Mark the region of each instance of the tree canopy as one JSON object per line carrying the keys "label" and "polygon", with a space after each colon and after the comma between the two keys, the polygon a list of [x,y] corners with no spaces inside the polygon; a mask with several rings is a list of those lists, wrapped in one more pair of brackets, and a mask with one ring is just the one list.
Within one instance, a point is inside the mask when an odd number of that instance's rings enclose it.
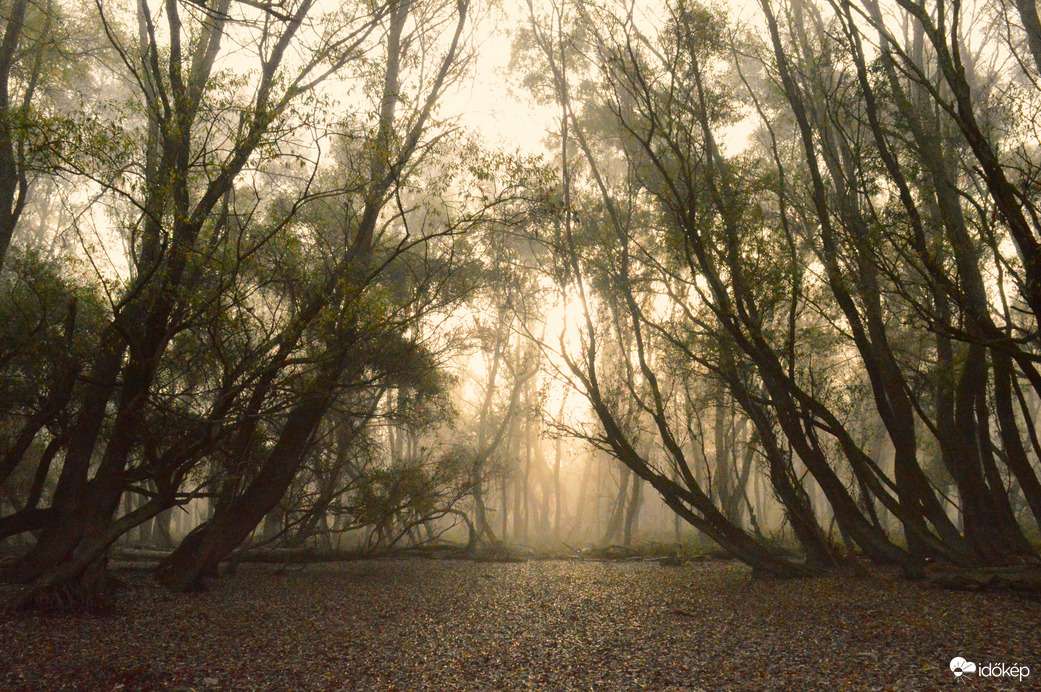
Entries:
{"label": "tree canopy", "polygon": [[[332,547],[334,534],[370,551],[434,539],[465,525],[467,547],[570,541],[595,493],[607,492],[599,541],[633,540],[648,485],[675,517],[764,575],[822,574],[861,556],[918,577],[933,559],[968,567],[1036,563],[1041,510],[1041,340],[1041,149],[1041,28],[1034,3],[846,0],[763,0],[743,25],[718,6],[683,0],[646,3],[530,0],[519,14],[465,0],[390,0],[338,3],[168,0],[161,5],[10,0],[0,22],[0,539],[17,548],[1,578],[24,585],[16,606],[90,604],[108,588],[107,561],[115,546],[148,532],[167,548],[156,575],[172,591],[199,588],[230,556],[261,544]],[[549,113],[543,156],[498,149],[460,125],[449,102],[472,76],[489,11],[512,19],[514,86]],[[571,452],[588,460],[576,493],[561,480]],[[198,512],[176,540],[168,530],[171,509]]]}

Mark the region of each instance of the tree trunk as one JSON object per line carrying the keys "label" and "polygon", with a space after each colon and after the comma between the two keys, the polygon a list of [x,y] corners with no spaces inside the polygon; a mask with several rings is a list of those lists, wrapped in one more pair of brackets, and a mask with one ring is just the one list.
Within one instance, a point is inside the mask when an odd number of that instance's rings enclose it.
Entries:
{"label": "tree trunk", "polygon": [[637,532],[639,512],[642,506],[642,499],[643,480],[634,476],[632,486],[631,497],[629,501],[625,516],[623,535],[623,546],[630,547]]}
{"label": "tree trunk", "polygon": [[[202,524],[189,534],[172,554],[162,561],[157,569],[157,580],[172,591],[180,592],[199,588],[201,576],[215,571],[219,563],[247,537],[283,497],[304,459],[315,431],[333,398],[332,391],[312,393],[291,410],[278,440],[259,472],[243,493],[227,505],[218,509],[210,520]],[[320,387],[329,384],[319,377]]]}
{"label": "tree trunk", "polygon": [[605,529],[604,534],[600,542],[604,546],[610,546],[615,540],[622,527],[631,474],[631,470],[626,466],[622,466],[618,489]]}

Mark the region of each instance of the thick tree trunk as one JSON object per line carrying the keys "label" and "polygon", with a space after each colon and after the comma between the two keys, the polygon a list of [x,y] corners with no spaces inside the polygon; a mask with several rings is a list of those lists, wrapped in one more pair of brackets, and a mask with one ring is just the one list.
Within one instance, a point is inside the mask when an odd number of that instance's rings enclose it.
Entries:
{"label": "thick tree trunk", "polygon": [[1020,15],[1022,26],[1027,38],[1027,43],[1034,60],[1035,77],[1041,77],[1041,27],[1036,0],[1015,0],[1015,4]]}
{"label": "thick tree trunk", "polygon": [[[216,570],[218,564],[240,545],[282,498],[300,468],[309,447],[313,434],[333,397],[332,391],[313,393],[297,405],[288,415],[280,437],[259,471],[244,492],[227,505],[217,510],[212,518],[198,527],[187,536],[173,553],[161,562],[157,570],[157,580],[172,591],[179,592],[199,588],[201,576]],[[321,385],[329,385],[320,379]]]}
{"label": "thick tree trunk", "polygon": [[981,562],[992,564],[1000,563],[1019,550],[1010,539],[1006,526],[1000,517],[984,475],[981,444],[990,445],[989,435],[985,440],[980,440],[977,413],[978,398],[984,395],[987,377],[986,351],[982,346],[969,345],[962,363],[960,375],[953,392],[953,405],[950,418],[944,427],[950,434],[950,450],[944,457],[949,470],[957,485],[962,512],[965,535]]}
{"label": "thick tree trunk", "polygon": [[[168,494],[156,496],[140,507],[123,515],[113,522],[111,516],[116,507],[99,502],[95,512],[84,520],[85,525],[79,536],[75,549],[66,553],[48,569],[34,573],[32,578],[22,581],[27,585],[16,594],[11,604],[15,609],[34,608],[69,610],[74,609],[107,610],[110,604],[109,587],[112,583],[106,574],[107,554],[112,544],[119,538],[173,504],[173,496]],[[118,497],[114,505],[120,504]]]}
{"label": "thick tree trunk", "polygon": [[13,68],[17,61],[18,48],[24,31],[27,11],[30,4],[27,0],[15,0],[5,7],[5,30],[0,45],[0,268],[2,270],[16,226],[25,206],[29,184],[20,154],[23,144],[19,139],[17,132],[20,128],[20,108],[12,106],[10,92]]}
{"label": "thick tree trunk", "polygon": [[999,353],[993,351],[995,412],[998,420],[998,428],[1005,454],[1005,462],[1015,478],[1020,488],[1037,524],[1041,528],[1041,483],[1029,460],[1021,438],[1012,400],[1012,386],[1015,373],[1010,359]]}
{"label": "thick tree trunk", "polygon": [[728,360],[726,369],[732,376],[731,391],[739,405],[749,417],[754,425],[768,463],[770,482],[801,545],[806,554],[807,564],[819,570],[834,566],[841,562],[816,518],[809,497],[797,479],[789,456],[783,451],[775,433],[773,424],[765,409],[745,389],[743,385],[734,375],[733,363]]}

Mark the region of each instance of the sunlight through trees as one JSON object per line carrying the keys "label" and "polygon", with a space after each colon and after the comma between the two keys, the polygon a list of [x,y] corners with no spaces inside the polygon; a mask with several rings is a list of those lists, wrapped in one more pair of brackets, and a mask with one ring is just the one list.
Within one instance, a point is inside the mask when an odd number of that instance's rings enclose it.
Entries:
{"label": "sunlight through trees", "polygon": [[[0,20],[0,579],[21,585],[14,607],[94,607],[108,598],[110,557],[134,546],[160,551],[156,577],[174,593],[202,588],[225,565],[268,550],[290,555],[370,555],[425,545],[452,545],[469,555],[588,551],[638,543],[712,543],[765,576],[816,576],[866,559],[920,578],[934,561],[967,569],[1036,565],[1041,528],[1041,340],[1041,87],[1041,25],[1033,2],[917,0],[763,0],[740,13],[690,0],[644,3],[532,0],[509,11],[476,0],[96,2],[10,0]],[[546,120],[541,156],[487,141],[463,124],[453,99],[467,91],[493,23],[511,39],[509,94]]]}

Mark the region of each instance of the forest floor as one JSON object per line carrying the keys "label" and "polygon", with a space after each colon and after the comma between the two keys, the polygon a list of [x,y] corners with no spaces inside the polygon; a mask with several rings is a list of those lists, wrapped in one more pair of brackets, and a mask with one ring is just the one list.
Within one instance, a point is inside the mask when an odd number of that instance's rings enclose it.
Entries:
{"label": "forest floor", "polygon": [[[129,577],[112,615],[78,616],[0,614],[0,690],[472,690],[900,690],[1041,689],[1041,602],[1021,595],[929,589],[890,574],[781,581],[755,579],[738,563],[710,560],[672,567],[650,562],[546,561],[507,563],[413,559],[390,559],[303,566],[245,565],[204,594],[168,595],[141,572]],[[984,663],[1029,666],[1029,677],[981,677]],[[948,665],[957,655],[977,664],[978,673],[955,677]]]}

